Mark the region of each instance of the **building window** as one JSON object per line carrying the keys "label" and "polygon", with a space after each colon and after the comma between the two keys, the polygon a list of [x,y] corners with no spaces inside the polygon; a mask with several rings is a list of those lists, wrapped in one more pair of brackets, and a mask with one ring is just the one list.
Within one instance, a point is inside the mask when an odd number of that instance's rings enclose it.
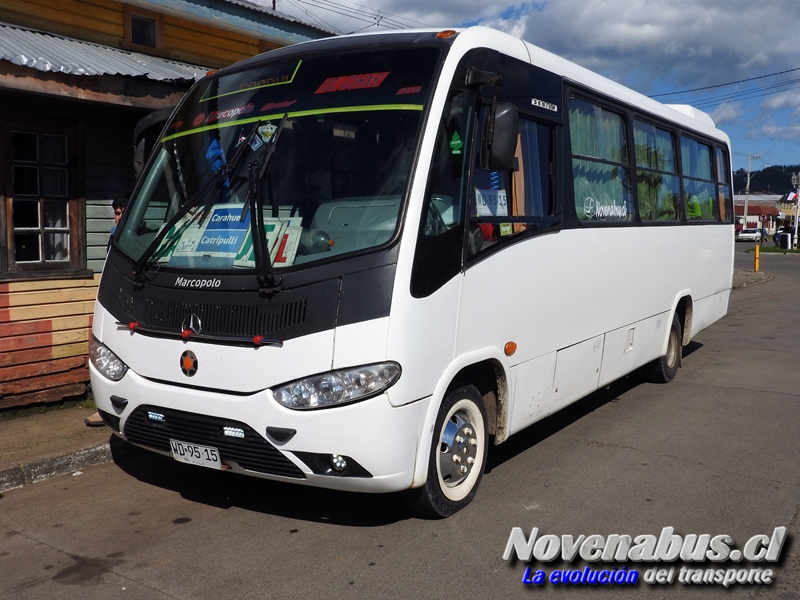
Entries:
{"label": "building window", "polygon": [[125,31],[125,45],[134,49],[140,49],[147,48],[159,50],[163,49],[163,17],[158,13],[125,4],[124,9]]}
{"label": "building window", "polygon": [[0,133],[2,144],[2,189],[7,191],[0,209],[0,222],[6,222],[3,251],[0,255],[0,278],[11,273],[51,272],[82,269],[83,207],[77,198],[77,181],[78,165],[76,128],[67,124],[2,115],[3,124]]}
{"label": "building window", "polygon": [[156,20],[137,15],[132,15],[131,20],[131,41],[135,44],[156,48]]}

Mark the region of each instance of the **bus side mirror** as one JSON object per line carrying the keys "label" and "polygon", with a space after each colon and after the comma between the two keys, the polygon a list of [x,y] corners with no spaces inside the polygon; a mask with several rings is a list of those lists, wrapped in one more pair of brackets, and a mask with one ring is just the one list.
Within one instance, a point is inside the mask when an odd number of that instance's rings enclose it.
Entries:
{"label": "bus side mirror", "polygon": [[482,139],[480,159],[482,169],[493,171],[510,171],[514,168],[518,134],[518,113],[515,104],[499,103],[494,106],[494,115],[488,115],[484,122],[484,129]]}

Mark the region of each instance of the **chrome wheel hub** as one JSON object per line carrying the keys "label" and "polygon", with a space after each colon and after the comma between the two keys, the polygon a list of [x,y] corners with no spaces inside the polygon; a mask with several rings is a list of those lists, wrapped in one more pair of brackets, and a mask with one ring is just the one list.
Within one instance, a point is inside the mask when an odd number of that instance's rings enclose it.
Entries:
{"label": "chrome wheel hub", "polygon": [[453,414],[445,426],[439,446],[439,459],[440,473],[443,483],[449,487],[455,487],[468,477],[476,463],[477,459],[478,444],[474,427],[464,412],[459,411]]}

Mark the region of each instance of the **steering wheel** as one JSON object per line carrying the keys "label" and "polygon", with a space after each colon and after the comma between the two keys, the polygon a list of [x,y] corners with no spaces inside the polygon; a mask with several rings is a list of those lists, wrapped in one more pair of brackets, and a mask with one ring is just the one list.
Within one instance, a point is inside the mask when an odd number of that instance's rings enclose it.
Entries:
{"label": "steering wheel", "polygon": [[311,193],[303,196],[295,202],[291,209],[290,216],[292,217],[299,213],[302,218],[302,226],[305,228],[309,227],[313,216],[321,204],[331,201],[326,196],[320,193]]}

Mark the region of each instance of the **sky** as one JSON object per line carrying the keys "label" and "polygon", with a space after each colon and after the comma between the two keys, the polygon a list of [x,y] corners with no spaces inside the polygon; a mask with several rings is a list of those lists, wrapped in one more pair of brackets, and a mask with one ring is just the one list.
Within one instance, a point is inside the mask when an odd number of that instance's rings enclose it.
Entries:
{"label": "sky", "polygon": [[[380,31],[417,27],[454,28],[478,25],[493,27],[521,38],[665,103],[691,104],[710,114],[717,125],[731,137],[733,168],[757,171],[769,166],[800,165],[800,3],[796,0],[546,0],[531,2],[455,0],[276,0],[276,11],[341,33]],[[271,8],[272,0],[251,0]]]}

